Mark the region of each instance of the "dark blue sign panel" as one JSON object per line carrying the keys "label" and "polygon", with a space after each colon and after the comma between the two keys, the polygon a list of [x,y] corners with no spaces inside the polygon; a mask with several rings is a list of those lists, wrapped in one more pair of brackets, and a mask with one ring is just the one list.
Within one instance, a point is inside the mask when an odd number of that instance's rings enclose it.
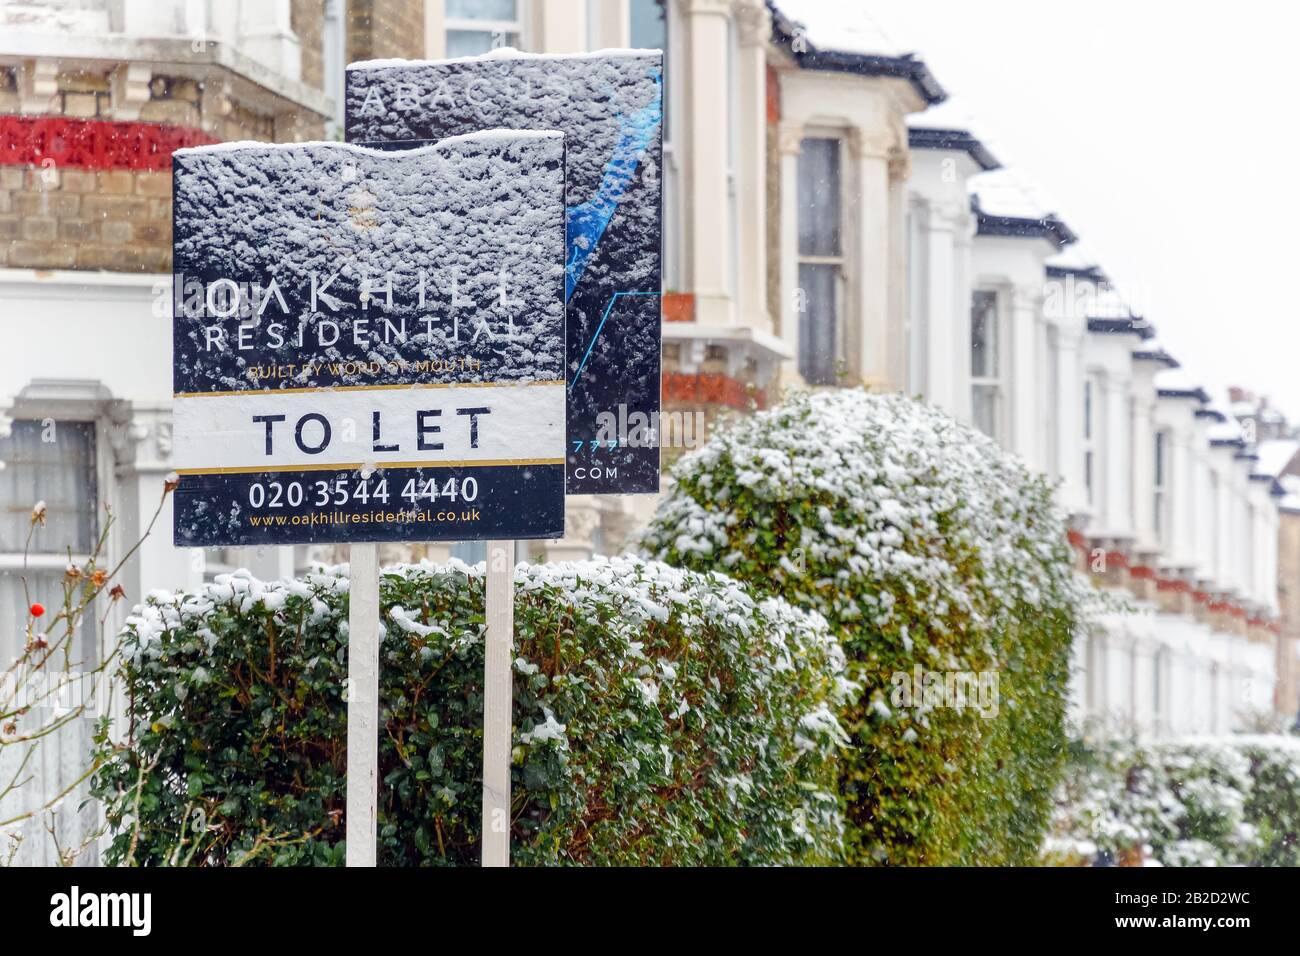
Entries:
{"label": "dark blue sign panel", "polygon": [[174,153],[174,460],[180,480],[174,504],[176,545],[197,546],[550,537],[563,535],[565,454],[564,141],[560,132],[499,131],[460,137],[408,152],[383,152],[342,144],[212,146]]}
{"label": "dark blue sign panel", "polygon": [[348,141],[392,149],[410,147],[448,136],[495,128],[558,129],[566,133],[568,199],[565,292],[568,307],[566,366],[569,494],[657,492],[659,484],[661,216],[662,56],[658,51],[609,51],[587,55],[539,55],[499,50],[485,56],[444,61],[372,61],[348,66],[345,123]]}

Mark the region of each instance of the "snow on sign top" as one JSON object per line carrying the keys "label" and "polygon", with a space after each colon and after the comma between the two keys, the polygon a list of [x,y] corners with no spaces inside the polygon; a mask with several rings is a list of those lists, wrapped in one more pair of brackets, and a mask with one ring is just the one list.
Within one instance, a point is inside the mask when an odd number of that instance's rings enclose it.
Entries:
{"label": "snow on sign top", "polygon": [[568,490],[570,494],[651,493],[659,488],[661,308],[661,187],[663,102],[663,55],[658,50],[615,50],[573,55],[531,54],[499,49],[483,56],[437,61],[380,60],[349,65],[346,86],[346,128],[348,141],[398,150],[485,128],[558,129],[565,133],[567,224],[565,259]]}
{"label": "snow on sign top", "polygon": [[[175,392],[184,393],[407,383],[436,356],[448,382],[563,380],[563,136],[557,132],[496,131],[455,137],[411,152],[389,153],[343,144],[223,144],[177,151],[174,155]],[[522,290],[555,289],[555,293],[521,304]],[[293,369],[268,381],[263,371]]]}

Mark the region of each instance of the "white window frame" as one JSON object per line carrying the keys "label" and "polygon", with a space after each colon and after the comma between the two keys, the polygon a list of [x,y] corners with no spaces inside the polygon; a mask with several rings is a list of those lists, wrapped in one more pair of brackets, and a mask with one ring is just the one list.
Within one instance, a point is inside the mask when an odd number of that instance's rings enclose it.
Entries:
{"label": "white window frame", "polygon": [[[1007,297],[1001,289],[985,286],[972,289],[971,314],[971,336],[967,349],[971,375],[972,419],[974,423],[975,409],[980,406],[975,397],[983,391],[991,394],[993,399],[993,433],[989,436],[1000,443],[1006,437],[1007,394],[1005,349],[1007,326],[1005,304]],[[974,346],[974,314],[976,297],[991,296],[993,304],[993,338],[994,370],[993,375],[976,375],[973,368]]]}
{"label": "white window frame", "polygon": [[445,52],[447,48],[447,38],[451,31],[462,31],[491,34],[495,44],[490,48],[496,49],[495,42],[496,35],[515,34],[519,37],[518,48],[526,51],[529,46],[529,37],[527,27],[529,20],[528,0],[516,0],[516,16],[514,20],[487,20],[453,17],[446,13],[447,8],[446,0],[442,0],[444,13],[442,43]]}
{"label": "white window frame", "polygon": [[1093,372],[1085,376],[1083,384],[1082,406],[1082,439],[1084,488],[1088,505],[1094,514],[1099,513],[1101,504],[1101,493],[1098,454],[1099,396],[1101,392],[1099,379]]}
{"label": "white window frame", "polygon": [[[70,424],[91,425],[93,444],[91,470],[95,485],[90,544],[92,549],[103,533],[101,506],[107,500],[106,489],[112,476],[102,450],[106,447],[107,435],[99,418],[91,411],[49,409],[39,405],[27,406],[19,404],[4,414],[10,422],[35,422],[39,424],[48,419],[53,421],[56,428]],[[90,552],[53,551],[28,553],[25,560],[23,548],[13,551],[0,551],[0,572],[22,576],[25,567],[30,572],[61,572],[71,564],[84,566],[91,556]],[[85,620],[90,623],[93,644],[97,649],[102,641],[99,623],[101,598],[86,609]],[[110,534],[105,543],[105,553],[100,555],[101,565],[112,567],[112,546],[115,536]],[[112,623],[106,621],[103,630],[112,629]]]}
{"label": "white window frame", "polygon": [[[838,200],[840,215],[840,233],[839,252],[834,255],[809,255],[799,251],[799,211],[796,204],[796,221],[790,225],[795,230],[796,282],[802,265],[826,265],[835,267],[833,317],[835,324],[834,346],[835,350],[834,365],[841,368],[847,364],[849,318],[846,307],[849,301],[847,293],[847,264],[852,240],[850,234],[851,224],[849,218],[851,210],[846,200],[848,193],[847,177],[850,171],[845,130],[836,128],[811,126],[803,131],[800,153],[802,157],[802,142],[810,139],[831,140],[837,144],[840,194]],[[796,316],[797,323],[802,321],[807,312],[806,308]],[[799,175],[796,170],[796,190]]]}
{"label": "white window frame", "polygon": [[1153,523],[1157,541],[1163,545],[1169,540],[1169,477],[1171,457],[1171,434],[1168,429],[1160,428],[1155,430],[1153,437],[1153,467],[1152,471],[1153,487]]}

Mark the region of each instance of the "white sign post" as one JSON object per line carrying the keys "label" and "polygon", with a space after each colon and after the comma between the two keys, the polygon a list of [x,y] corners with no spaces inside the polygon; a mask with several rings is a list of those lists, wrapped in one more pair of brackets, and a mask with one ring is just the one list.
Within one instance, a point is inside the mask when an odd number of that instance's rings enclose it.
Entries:
{"label": "white sign post", "polygon": [[379,623],[379,588],[378,545],[374,543],[354,543],[349,546],[350,554],[346,787],[346,866],[351,867],[373,867],[377,865],[378,724]]}
{"label": "white sign post", "polygon": [[485,607],[486,611],[483,760],[482,827],[481,865],[501,867],[509,866],[511,803],[510,767],[511,763],[513,616],[514,541],[490,541],[488,545]]}

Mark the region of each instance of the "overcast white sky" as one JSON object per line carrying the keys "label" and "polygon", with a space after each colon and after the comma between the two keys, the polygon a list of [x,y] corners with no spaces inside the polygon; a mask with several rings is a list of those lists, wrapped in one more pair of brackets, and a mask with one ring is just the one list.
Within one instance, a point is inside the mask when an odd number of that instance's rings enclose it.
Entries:
{"label": "overcast white sky", "polygon": [[1087,4],[1032,0],[865,0],[868,14],[895,42],[922,55],[941,83],[978,122],[998,157],[1044,188],[1065,220],[1140,311],[1157,326],[1160,342],[1205,386],[1243,385],[1272,398],[1294,421],[1300,417],[1300,312],[1291,284],[1300,285],[1297,232],[1300,227],[1300,51],[1300,5],[1266,0],[1239,0],[1233,3],[1090,0]]}

